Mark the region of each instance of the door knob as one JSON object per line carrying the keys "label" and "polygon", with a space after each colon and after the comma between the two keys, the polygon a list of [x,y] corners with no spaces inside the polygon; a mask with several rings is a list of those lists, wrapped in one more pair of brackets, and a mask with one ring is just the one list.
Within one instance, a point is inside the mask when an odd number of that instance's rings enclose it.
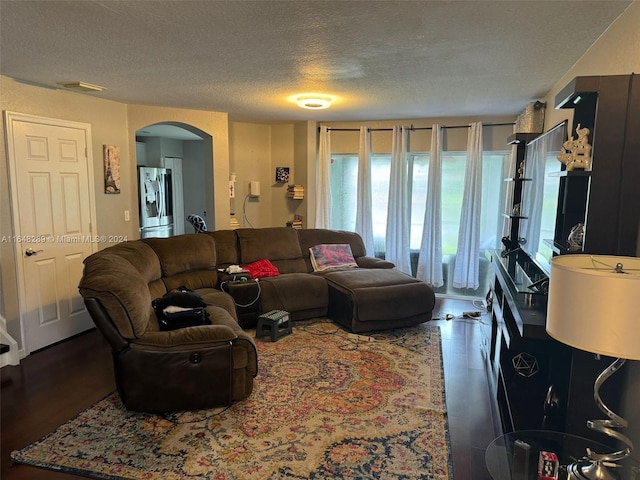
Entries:
{"label": "door knob", "polygon": [[35,255],[39,252],[44,251],[42,250],[35,250],[30,247],[25,250],[25,255],[27,256],[31,256]]}

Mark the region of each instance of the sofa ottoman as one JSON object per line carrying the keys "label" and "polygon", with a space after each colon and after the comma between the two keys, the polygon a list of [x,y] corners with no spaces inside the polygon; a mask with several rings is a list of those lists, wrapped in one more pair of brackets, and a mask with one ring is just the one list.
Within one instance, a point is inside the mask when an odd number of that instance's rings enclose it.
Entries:
{"label": "sofa ottoman", "polygon": [[435,303],[435,294],[429,285],[395,269],[355,269],[332,271],[324,274],[329,290],[329,305],[328,314],[329,318],[356,333],[411,326],[430,320]]}

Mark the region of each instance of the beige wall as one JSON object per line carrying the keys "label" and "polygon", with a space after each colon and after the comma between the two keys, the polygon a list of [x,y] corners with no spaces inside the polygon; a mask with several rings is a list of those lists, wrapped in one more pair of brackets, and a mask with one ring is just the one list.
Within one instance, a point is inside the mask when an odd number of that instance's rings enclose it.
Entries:
{"label": "beige wall", "polygon": [[[124,210],[138,211],[132,207],[135,193],[129,188],[123,188],[120,195],[104,195],[103,164],[102,145],[109,144],[121,146],[121,160],[123,168],[121,177],[122,185],[128,185],[132,180],[127,170],[130,160],[129,142],[127,128],[127,106],[122,104],[71,92],[38,87],[20,83],[4,76],[0,76],[1,110],[85,123],[91,125],[95,199],[97,225],[94,233],[109,236],[113,235],[124,236],[131,235],[130,223],[124,222]],[[20,336],[18,294],[16,282],[16,265],[14,247],[11,243],[1,243],[0,248],[1,299],[2,303],[0,310],[7,320],[7,327],[10,334],[19,342]],[[11,209],[6,150],[3,146],[0,153],[0,231],[2,235],[13,235],[13,223]],[[5,130],[1,129],[2,146],[6,145]],[[99,249],[105,245],[98,245]]]}
{"label": "beige wall", "polygon": [[[271,164],[269,184],[273,192],[272,199],[272,214],[271,221],[273,226],[285,226],[287,221],[293,220],[294,213],[299,206],[300,200],[290,200],[287,195],[287,186],[290,184],[299,183],[304,186],[306,182],[296,180],[297,176],[294,152],[294,124],[280,124],[271,126],[272,137],[271,150]],[[288,167],[290,170],[290,177],[288,182],[284,183],[275,182],[275,171],[276,167]]]}
{"label": "beige wall", "polygon": [[545,120],[545,131],[565,119],[573,120],[573,109],[561,109],[555,110],[555,96],[571,81],[577,76],[602,75],[627,75],[631,73],[640,74],[640,1],[635,0],[627,9],[590,48],[576,64],[570,67],[547,94],[545,98],[547,105],[547,114]]}
{"label": "beige wall", "polygon": [[[627,75],[632,73],[640,74],[640,6],[640,0],[635,0],[625,11],[589,49],[578,62],[569,69],[546,95],[547,113],[545,120],[545,131],[564,120],[568,118],[570,127],[573,120],[573,109],[554,109],[555,96],[570,82],[577,76]],[[640,257],[640,236],[636,254]]]}
{"label": "beige wall", "polygon": [[[230,168],[236,175],[236,198],[231,200],[232,209],[241,226],[248,228],[252,226],[257,228],[271,226],[271,207],[272,190],[269,183],[270,178],[269,174],[271,159],[271,130],[270,125],[238,122],[231,122],[229,127],[230,149]],[[260,197],[249,197],[249,181],[259,181],[261,189]]]}
{"label": "beige wall", "polygon": [[[210,212],[215,212],[215,228],[228,228],[229,206],[227,190],[229,171],[228,115],[224,113],[186,110],[121,104],[93,96],[25,84],[0,75],[1,110],[85,123],[91,125],[96,217],[96,234],[107,236],[123,236],[133,240],[138,238],[138,205],[135,150],[135,132],[144,126],[162,122],[178,122],[195,127],[213,137],[213,152],[208,152],[209,161],[204,174],[214,178],[213,190],[206,192]],[[17,341],[21,340],[14,246],[4,242],[0,246],[0,312],[7,320],[8,331]],[[121,152],[121,195],[104,195],[102,147],[105,144],[119,145]],[[3,147],[0,153],[0,231],[2,235],[11,235],[13,230],[6,151]],[[124,210],[130,210],[130,222],[124,222]],[[6,145],[3,128],[1,134],[2,145]],[[100,244],[97,248],[105,248],[108,244]]]}
{"label": "beige wall", "polygon": [[317,124],[314,120],[305,122],[297,122],[294,126],[294,179],[295,183],[302,184],[305,189],[305,195],[303,200],[294,202],[292,214],[302,215],[303,219],[303,226],[307,228],[315,224],[315,212],[310,210],[311,200],[315,198],[316,190],[317,140]]}
{"label": "beige wall", "polygon": [[[211,182],[207,182],[206,200],[207,200],[206,210],[214,213],[214,219],[207,218],[208,229],[223,229],[229,227],[229,200],[228,196],[229,164],[229,136],[228,113],[212,112],[161,107],[130,105],[127,108],[127,121],[128,144],[130,151],[135,152],[135,132],[149,125],[169,122],[191,126],[212,137],[213,141],[213,152],[206,153],[211,160],[204,165],[205,169],[203,173],[207,178],[213,178],[213,186],[211,190]],[[128,165],[130,175],[136,179],[135,159]],[[134,209],[137,213],[137,195],[133,199]],[[136,213],[134,225],[138,226]]]}
{"label": "beige wall", "polygon": [[[94,178],[94,187],[96,194],[97,233],[103,235],[129,235],[131,232],[124,220],[124,210],[130,208],[135,198],[131,189],[123,188],[120,195],[104,195],[102,145],[107,144],[120,145],[122,166],[121,179],[122,185],[127,185],[132,181],[126,169],[132,158],[126,126],[127,122],[127,109],[126,105],[89,96],[65,91],[37,87],[17,82],[7,77],[0,76],[0,88],[2,92],[1,107],[3,111],[12,111],[59,119],[86,123],[91,125]],[[3,232],[11,231],[10,223],[5,223],[10,217],[8,198],[8,186],[6,160],[6,151],[2,149],[1,157],[2,165],[2,228]],[[3,141],[5,132],[1,133]],[[132,182],[135,186],[135,176]]]}
{"label": "beige wall", "polygon": [[[306,179],[297,172],[299,164],[296,160],[296,144],[295,140],[296,130],[294,124],[261,124],[242,122],[230,122],[230,170],[236,174],[236,198],[231,200],[231,209],[243,227],[255,227],[284,226],[300,209],[303,202],[290,200],[287,196],[287,185],[291,183],[301,183],[306,187]],[[288,167],[290,171],[290,180],[286,183],[275,182],[275,167]],[[253,180],[260,181],[261,193],[259,198],[246,197],[249,192],[248,183]],[[242,213],[246,210],[246,220]]]}

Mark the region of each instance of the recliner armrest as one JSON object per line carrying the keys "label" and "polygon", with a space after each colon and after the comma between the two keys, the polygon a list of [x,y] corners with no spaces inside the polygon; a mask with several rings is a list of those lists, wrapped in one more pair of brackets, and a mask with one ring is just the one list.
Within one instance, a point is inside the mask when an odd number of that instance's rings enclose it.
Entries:
{"label": "recliner armrest", "polygon": [[356,262],[360,268],[379,268],[390,269],[395,268],[395,264],[391,262],[374,257],[364,256],[356,258]]}
{"label": "recliner armrest", "polygon": [[86,297],[84,300],[85,305],[94,323],[100,332],[104,335],[111,347],[113,352],[117,353],[123,350],[128,346],[128,342],[118,331],[112,320],[98,299],[93,297]]}
{"label": "recliner armrest", "polygon": [[139,338],[131,341],[130,346],[135,349],[160,350],[164,351],[189,349],[196,350],[202,348],[209,348],[213,346],[230,343],[237,339],[238,335],[229,327],[225,325],[204,325],[200,326],[189,327],[171,331],[153,332],[148,332]]}

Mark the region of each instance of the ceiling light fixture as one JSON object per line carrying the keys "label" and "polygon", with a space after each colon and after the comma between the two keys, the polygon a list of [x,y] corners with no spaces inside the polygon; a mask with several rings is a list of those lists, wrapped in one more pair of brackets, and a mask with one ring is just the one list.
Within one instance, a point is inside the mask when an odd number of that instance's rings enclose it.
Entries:
{"label": "ceiling light fixture", "polygon": [[84,82],[61,82],[57,84],[65,88],[77,91],[86,92],[101,92],[107,89],[106,88]]}
{"label": "ceiling light fixture", "polygon": [[307,109],[314,109],[316,110],[329,108],[333,99],[331,97],[324,95],[304,95],[296,98],[296,102],[299,107]]}

